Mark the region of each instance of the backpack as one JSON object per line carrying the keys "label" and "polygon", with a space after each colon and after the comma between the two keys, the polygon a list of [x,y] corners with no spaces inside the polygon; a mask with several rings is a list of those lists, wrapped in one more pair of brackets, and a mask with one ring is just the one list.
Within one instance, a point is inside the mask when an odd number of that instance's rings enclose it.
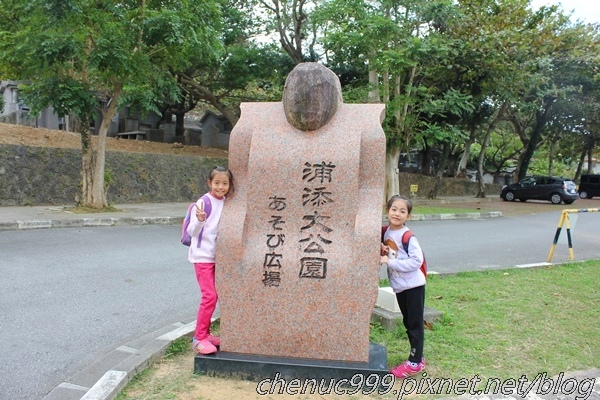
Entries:
{"label": "backpack", "polygon": [[[182,222],[181,243],[186,246],[191,246],[191,236],[188,234],[187,229],[190,222],[192,210],[193,210],[196,203],[191,203],[188,207],[187,212]],[[204,203],[204,210],[207,216],[206,215],[207,220],[210,215],[212,207],[211,202],[209,196],[206,194],[201,197]],[[200,247],[202,237],[203,229],[205,228],[202,228],[198,236],[198,241],[196,247]]]}
{"label": "backpack", "polygon": [[[403,234],[402,239],[402,245],[404,249],[404,250],[408,255],[408,248],[410,239],[415,235],[409,230],[408,230]],[[420,265],[420,269],[426,279],[427,277],[427,263],[424,252],[423,253],[423,261],[421,267]],[[384,235],[386,231],[388,228],[388,226],[384,226],[383,228],[382,226],[381,241],[383,242]]]}

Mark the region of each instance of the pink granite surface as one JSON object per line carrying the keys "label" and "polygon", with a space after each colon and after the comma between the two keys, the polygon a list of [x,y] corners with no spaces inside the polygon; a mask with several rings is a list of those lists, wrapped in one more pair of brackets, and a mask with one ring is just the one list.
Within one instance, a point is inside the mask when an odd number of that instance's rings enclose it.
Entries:
{"label": "pink granite surface", "polygon": [[287,123],[282,103],[242,103],[241,118],[231,134],[229,146],[229,166],[234,175],[236,194],[227,199],[219,229],[216,274],[221,316],[221,351],[260,355],[346,361],[368,362],[370,317],[376,300],[379,277],[379,249],[382,206],[384,198],[385,138],[381,126],[384,110],[383,104],[341,105],[329,124],[315,131],[302,131]]}

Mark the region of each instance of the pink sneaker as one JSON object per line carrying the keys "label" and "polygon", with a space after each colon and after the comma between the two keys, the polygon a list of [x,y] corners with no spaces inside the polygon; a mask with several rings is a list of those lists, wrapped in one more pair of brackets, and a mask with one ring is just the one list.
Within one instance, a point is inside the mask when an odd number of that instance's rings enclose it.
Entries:
{"label": "pink sneaker", "polygon": [[206,355],[208,354],[212,354],[217,352],[217,348],[207,339],[198,340],[194,337],[193,339],[192,346],[195,351],[200,354]]}
{"label": "pink sneaker", "polygon": [[221,342],[220,337],[218,336],[214,336],[209,334],[207,338],[213,346],[218,347],[220,346]]}
{"label": "pink sneaker", "polygon": [[391,372],[395,377],[400,378],[405,378],[420,373],[425,368],[424,359],[418,364],[416,368],[413,368],[408,361],[405,362],[392,369]]}

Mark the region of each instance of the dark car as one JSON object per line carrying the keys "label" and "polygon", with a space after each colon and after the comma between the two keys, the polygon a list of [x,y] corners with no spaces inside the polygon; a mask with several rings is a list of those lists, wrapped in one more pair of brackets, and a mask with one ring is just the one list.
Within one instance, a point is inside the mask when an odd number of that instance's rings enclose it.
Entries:
{"label": "dark car", "polygon": [[560,177],[542,176],[529,176],[516,183],[504,186],[499,196],[506,201],[513,201],[517,199],[521,201],[534,200],[546,200],[550,201],[554,204],[561,204],[562,201],[566,204],[571,204],[579,197],[576,185],[572,180]]}
{"label": "dark car", "polygon": [[579,188],[579,196],[583,199],[590,199],[595,196],[600,196],[600,175],[596,174],[585,174],[581,176]]}

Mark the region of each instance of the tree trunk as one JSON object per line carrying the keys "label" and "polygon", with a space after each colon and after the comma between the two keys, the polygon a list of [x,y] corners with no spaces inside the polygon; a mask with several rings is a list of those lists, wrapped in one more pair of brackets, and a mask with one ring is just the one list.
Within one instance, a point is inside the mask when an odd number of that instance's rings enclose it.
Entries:
{"label": "tree trunk", "polygon": [[464,147],[463,153],[460,160],[455,172],[455,177],[466,177],[466,172],[467,164],[470,157],[470,149],[475,139],[476,131],[477,131],[475,127],[472,127],[471,130],[470,135],[465,144],[465,149]]}
{"label": "tree trunk", "polygon": [[550,144],[549,155],[548,175],[551,176],[553,175],[553,165],[555,149],[555,145],[558,140],[558,136],[555,140],[551,140]]}
{"label": "tree trunk", "polygon": [[440,157],[438,166],[435,172],[435,179],[434,184],[427,196],[428,199],[436,199],[441,185],[444,171],[446,167],[451,148],[451,143],[447,141],[443,145],[442,153]]}
{"label": "tree trunk", "polygon": [[541,137],[541,127],[536,123],[531,135],[530,140],[525,148],[524,152],[522,154],[521,162],[519,168],[518,176],[518,180],[525,178],[532,158],[538,145],[539,141]]}
{"label": "tree trunk", "polygon": [[479,189],[478,194],[475,196],[478,198],[486,198],[485,188],[485,184],[483,180],[483,166],[485,158],[485,154],[489,141],[491,134],[500,120],[504,113],[507,108],[508,102],[505,101],[498,109],[495,115],[487,128],[486,134],[482,143],[481,144],[481,148],[478,159],[477,178]]}
{"label": "tree trunk", "polygon": [[184,139],[185,128],[184,123],[185,111],[183,112],[176,112],[174,113],[176,118],[175,117],[176,122],[175,127],[176,127],[175,131],[176,141],[180,139],[182,144],[184,142],[183,137]]}
{"label": "tree trunk", "polygon": [[83,120],[78,120],[77,129],[80,134],[82,151],[81,178],[82,178],[80,198],[76,195],[75,202],[78,205],[88,205],[92,203],[92,193],[91,191],[93,179],[94,152],[91,137],[91,133],[89,129],[89,121],[86,125]]}
{"label": "tree trunk", "polygon": [[373,65],[372,67],[372,63],[369,63],[369,82],[371,89],[368,94],[368,103],[381,103],[379,88],[379,75],[377,71]]}
{"label": "tree trunk", "polygon": [[593,155],[595,144],[595,140],[593,136],[589,138],[589,142],[587,156],[587,174],[591,174],[593,170]]}
{"label": "tree trunk", "polygon": [[554,102],[554,97],[549,97],[544,99],[544,107],[542,111],[536,111],[535,125],[532,130],[531,136],[523,154],[522,162],[519,169],[518,180],[525,178],[532,158],[539,144],[542,134],[542,128],[546,125],[548,114]]}
{"label": "tree trunk", "polygon": [[383,200],[385,204],[391,196],[400,193],[399,184],[398,164],[399,160],[400,150],[398,147],[390,149],[386,152],[386,161],[385,188],[385,197]]}
{"label": "tree trunk", "polygon": [[432,166],[433,162],[432,149],[426,141],[425,142],[420,166],[421,168],[422,174],[429,176],[433,176],[434,174],[433,168]]}
{"label": "tree trunk", "polygon": [[106,143],[107,133],[112,119],[116,113],[116,108],[122,89],[122,85],[117,83],[112,98],[108,107],[103,113],[103,117],[98,134],[98,145],[95,157],[91,192],[92,196],[89,206],[101,209],[108,206],[107,198],[106,194],[105,173]]}
{"label": "tree trunk", "polygon": [[478,192],[476,196],[478,198],[485,198],[486,196],[485,187],[485,183],[483,179],[483,166],[485,158],[485,153],[491,134],[491,129],[487,130],[484,140],[481,145],[481,149],[478,158],[477,176],[478,188]]}
{"label": "tree trunk", "polygon": [[111,117],[109,119],[108,115],[103,115],[103,119],[99,128],[97,149],[95,155],[91,185],[91,201],[86,205],[100,209],[105,207],[108,205],[105,192],[104,182],[105,162],[106,140],[107,133]]}
{"label": "tree trunk", "polygon": [[578,182],[580,178],[582,173],[583,163],[584,163],[587,152],[587,147],[586,149],[585,145],[580,154],[579,161],[577,166],[576,173],[574,178],[576,182]]}

